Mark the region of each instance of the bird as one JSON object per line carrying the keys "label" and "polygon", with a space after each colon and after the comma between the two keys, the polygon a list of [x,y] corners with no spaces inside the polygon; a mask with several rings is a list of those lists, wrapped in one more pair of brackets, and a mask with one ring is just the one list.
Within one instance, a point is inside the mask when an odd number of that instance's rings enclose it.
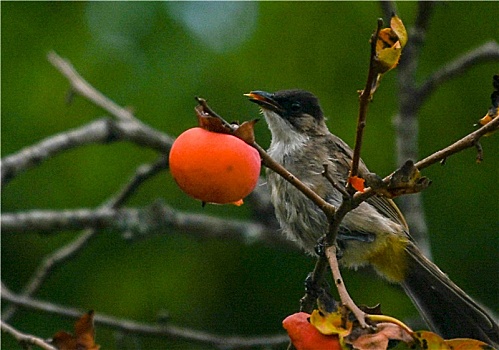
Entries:
{"label": "bird", "polygon": [[[459,338],[470,338],[480,340],[495,347],[499,346],[499,327],[494,319],[431,261],[424,256],[409,233],[409,229],[403,214],[392,200],[379,194],[369,198],[347,214],[341,223],[336,240],[340,265],[354,269],[370,265],[381,276],[390,282],[399,284],[417,308],[422,317],[433,331],[446,339]],[[327,202],[337,207],[342,203],[342,193],[323,176],[324,164],[338,186],[345,188],[354,151],[343,140],[329,131],[318,99],[313,93],[299,89],[290,89],[272,93],[256,90],[245,95],[260,107],[271,133],[271,140],[268,154]],[[267,183],[277,219],[284,234],[309,254],[313,255],[318,241],[327,231],[328,221],[323,211],[285,179],[267,168]],[[361,159],[358,171],[359,177],[364,178],[371,173]]]}

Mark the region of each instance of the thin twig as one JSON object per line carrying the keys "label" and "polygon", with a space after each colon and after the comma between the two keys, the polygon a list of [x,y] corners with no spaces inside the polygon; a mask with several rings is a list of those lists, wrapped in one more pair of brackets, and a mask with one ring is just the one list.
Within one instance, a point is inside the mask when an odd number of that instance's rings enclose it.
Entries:
{"label": "thin twig", "polygon": [[[366,122],[368,107],[372,99],[373,89],[373,85],[376,80],[378,73],[375,68],[376,46],[376,42],[383,23],[382,19],[378,19],[376,32],[371,36],[371,48],[369,69],[365,87],[362,91],[359,98],[359,109],[356,135],[351,167],[349,176],[354,178],[358,173],[358,168],[360,161],[360,154],[362,146],[363,135]],[[346,189],[351,190],[352,188],[349,183]]]}
{"label": "thin twig", "polygon": [[[499,129],[499,117],[497,117],[484,126],[469,134],[445,148],[440,150],[414,164],[420,170],[421,170],[442,160],[467,148],[475,147],[480,138],[485,135]],[[481,154],[481,155],[483,159],[483,154]]]}
{"label": "thin twig", "polygon": [[[170,324],[147,324],[100,314],[95,314],[94,321],[97,326],[103,326],[111,328],[127,333],[148,336],[165,337],[212,345],[219,348],[228,349],[236,348],[241,349],[262,346],[273,346],[285,344],[290,340],[286,334],[278,335],[251,337],[229,336],[221,336],[201,331],[180,327]],[[67,307],[14,294],[2,285],[2,299],[24,308],[67,317],[74,319],[78,319],[83,312],[77,309]]]}
{"label": "thin twig", "polygon": [[168,157],[165,155],[161,155],[155,162],[151,164],[144,164],[138,167],[133,177],[129,181],[110,201],[107,205],[112,208],[118,208],[125,204],[125,203],[138,189],[144,182],[153,177],[163,170],[167,169],[168,165]]}
{"label": "thin twig", "polygon": [[328,215],[333,215],[336,209],[334,206],[327,202],[310,188],[280,164],[270,157],[264,149],[256,143],[251,144],[259,153],[262,160],[262,164],[268,168],[275,172],[281,176],[289,182],[299,190]]}
{"label": "thin twig", "polygon": [[490,62],[495,62],[499,61],[499,44],[495,41],[490,41],[466,53],[445,65],[429,76],[419,88],[415,97],[416,98],[420,106],[433,91],[444,83],[462,74],[467,70],[481,63]]}
{"label": "thin twig", "polygon": [[62,58],[56,52],[52,51],[48,53],[47,58],[52,65],[64,76],[65,76],[70,83],[73,91],[84,97],[103,109],[120,120],[127,122],[134,120],[135,118],[129,110],[121,107],[95,89],[84,79],[78,73],[70,62]]}
{"label": "thin twig", "polygon": [[365,328],[367,325],[365,318],[366,314],[358,307],[350,296],[347,290],[340,271],[338,262],[336,254],[336,246],[332,245],[326,249],[326,254],[333,277],[333,280],[338,291],[339,295],[341,301],[343,306],[347,307],[353,314],[359,322],[362,328]]}
{"label": "thin twig", "polygon": [[349,197],[350,195],[346,190],[344,187],[339,185],[336,180],[329,171],[328,168],[328,164],[323,164],[324,170],[322,174],[336,190],[337,190],[345,197]]}
{"label": "thin twig", "polygon": [[[27,296],[31,296],[35,294],[41,286],[56,268],[74,257],[86,247],[91,239],[96,235],[97,231],[95,228],[81,227],[82,228],[88,228],[74,240],[44,258],[44,259],[23,289],[22,295]],[[157,162],[151,165],[142,165],[137,171],[130,181],[125,185],[121,191],[101,206],[101,209],[115,209],[121,206],[129,199],[142,183],[153,176],[166,167],[167,162],[166,157],[161,156]],[[21,231],[27,228],[30,227],[29,222],[41,222],[36,219],[44,215],[35,214],[31,219],[26,215],[27,222],[19,221],[15,218],[10,221],[25,228],[20,227]],[[2,313],[2,319],[8,320],[15,314],[17,307],[10,305]],[[9,214],[3,214],[1,218],[2,222],[9,222]],[[3,230],[6,227],[2,227],[2,232],[7,232]]]}
{"label": "thin twig", "polygon": [[18,343],[24,347],[27,345],[34,345],[41,348],[45,350],[57,350],[56,348],[49,344],[44,340],[35,336],[23,333],[6,323],[2,320],[0,320],[0,325],[2,332],[7,333],[14,337]]}
{"label": "thin twig", "polygon": [[[427,157],[414,164],[414,166],[420,170],[447,159],[447,158],[468,148],[476,147],[476,143],[485,135],[495,131],[495,130],[499,130],[499,118],[492,119],[492,121],[469,134],[445,148],[435,152]],[[363,192],[357,192],[354,196],[354,204],[357,204],[376,194],[376,189],[368,188]],[[392,173],[383,179],[383,183],[387,184],[390,182]]]}

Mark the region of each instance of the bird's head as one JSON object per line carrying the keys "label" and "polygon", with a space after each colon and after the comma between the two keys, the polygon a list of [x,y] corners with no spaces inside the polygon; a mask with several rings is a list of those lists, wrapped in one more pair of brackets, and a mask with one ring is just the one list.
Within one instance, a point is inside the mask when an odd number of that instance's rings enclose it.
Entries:
{"label": "bird's head", "polygon": [[261,91],[253,91],[245,95],[253,102],[260,106],[274,138],[283,139],[298,134],[302,136],[309,136],[324,135],[327,131],[324,116],[317,97],[313,94],[307,91],[295,89],[293,90],[283,90],[272,93]]}

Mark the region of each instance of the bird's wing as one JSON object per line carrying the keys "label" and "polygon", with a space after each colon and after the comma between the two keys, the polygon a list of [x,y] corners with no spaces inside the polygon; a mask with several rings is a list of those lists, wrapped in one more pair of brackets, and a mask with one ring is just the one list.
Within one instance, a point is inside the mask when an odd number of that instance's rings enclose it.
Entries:
{"label": "bird's wing", "polygon": [[[372,205],[379,213],[404,227],[407,235],[409,230],[407,223],[403,215],[397,206],[392,200],[385,197],[376,195],[377,196],[370,197],[366,202]],[[336,163],[338,167],[346,169],[344,172],[346,177],[350,168],[353,155],[353,150],[341,139],[335,135],[331,134],[329,136],[330,143],[329,148],[331,151],[331,160]],[[361,160],[359,164],[359,176],[364,178],[370,172],[364,162]],[[340,183],[344,184],[346,183],[346,179]],[[339,173],[343,173],[340,169]]]}
{"label": "bird's wing", "polygon": [[370,198],[366,201],[370,204],[381,214],[404,227],[406,232],[408,232],[408,226],[406,221],[403,215],[400,210],[394,202],[390,199],[380,196],[376,195]]}

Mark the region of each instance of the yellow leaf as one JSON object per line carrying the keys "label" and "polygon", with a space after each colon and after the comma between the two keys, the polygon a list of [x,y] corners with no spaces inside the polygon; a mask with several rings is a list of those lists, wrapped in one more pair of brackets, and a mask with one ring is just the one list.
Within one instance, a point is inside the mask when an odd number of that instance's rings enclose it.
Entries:
{"label": "yellow leaf", "polygon": [[407,32],[404,25],[402,21],[398,16],[394,15],[391,19],[390,26],[392,30],[398,38],[400,42],[402,48],[407,44],[408,38]]}
{"label": "yellow leaf", "polygon": [[453,350],[493,350],[493,347],[481,341],[480,341],[473,339],[468,339],[462,338],[464,339],[456,339],[446,340],[445,343]]}
{"label": "yellow leaf", "polygon": [[352,324],[353,323],[349,322],[348,329],[342,328],[342,317],[340,312],[335,312],[327,314],[323,312],[318,310],[314,310],[310,316],[310,323],[321,333],[325,335],[329,335],[336,334],[342,337],[347,336],[351,330]]}
{"label": "yellow leaf", "polygon": [[413,333],[413,337],[421,349],[430,350],[451,350],[450,346],[446,344],[445,340],[436,334],[428,331],[418,331]]}
{"label": "yellow leaf", "polygon": [[396,67],[400,59],[402,53],[402,49],[406,44],[408,39],[406,30],[401,19],[394,15],[391,19],[390,28],[385,28],[379,31],[376,43],[376,67],[379,74],[383,74]]}

